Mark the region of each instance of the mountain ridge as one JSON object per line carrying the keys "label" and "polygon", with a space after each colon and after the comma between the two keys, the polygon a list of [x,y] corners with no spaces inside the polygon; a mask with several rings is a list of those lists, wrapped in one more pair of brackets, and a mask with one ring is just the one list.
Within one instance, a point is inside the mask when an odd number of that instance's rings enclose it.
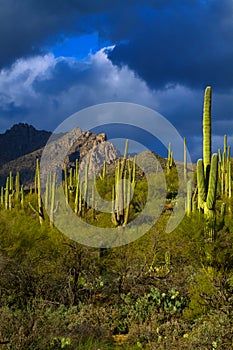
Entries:
{"label": "mountain ridge", "polygon": [[5,164],[22,156],[37,150],[43,147],[47,142],[52,133],[48,131],[35,129],[35,127],[26,123],[20,123],[14,125],[9,129],[4,132],[6,133],[0,134],[0,167]]}
{"label": "mountain ridge", "polygon": [[[37,130],[31,125],[21,123],[13,126],[11,129],[0,135],[0,185],[3,186],[7,177],[11,171],[15,175],[19,170],[21,178],[21,182],[28,186],[33,183],[36,159],[41,157],[44,151],[49,156],[47,164],[54,166],[54,162],[57,167],[63,167],[63,163],[58,157],[63,147],[67,152],[64,162],[68,168],[74,167],[76,158],[80,161],[90,152],[90,172],[93,173],[99,168],[105,159],[107,163],[110,163],[120,156],[120,152],[107,140],[105,133],[97,134],[93,134],[89,131],[85,132],[78,128],[73,129],[71,132],[60,134],[54,136],[51,132]],[[19,146],[24,136],[23,145]],[[6,149],[9,144],[11,145],[10,149]],[[18,148],[16,154],[13,152]],[[30,152],[26,153],[27,149]],[[39,145],[41,147],[35,148]],[[43,147],[47,144],[46,148]]]}

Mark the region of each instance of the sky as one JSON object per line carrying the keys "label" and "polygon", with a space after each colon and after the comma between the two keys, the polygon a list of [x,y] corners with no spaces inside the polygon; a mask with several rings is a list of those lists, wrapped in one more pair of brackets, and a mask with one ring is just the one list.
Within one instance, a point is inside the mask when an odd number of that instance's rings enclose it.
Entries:
{"label": "sky", "polygon": [[0,134],[19,121],[31,124],[37,128],[53,131],[60,123],[72,114],[87,107],[106,102],[125,102],[136,103],[153,109],[160,113],[172,123],[182,137],[186,137],[191,156],[194,160],[201,156],[203,95],[206,86],[212,86],[213,92],[212,114],[213,142],[213,151],[222,146],[224,133],[228,135],[229,144],[233,146],[233,0],[99,0],[0,0]]}

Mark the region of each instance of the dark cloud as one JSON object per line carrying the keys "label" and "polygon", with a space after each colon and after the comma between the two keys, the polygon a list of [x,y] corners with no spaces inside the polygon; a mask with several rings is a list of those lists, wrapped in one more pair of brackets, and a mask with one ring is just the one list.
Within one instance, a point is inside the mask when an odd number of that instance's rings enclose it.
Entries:
{"label": "dark cloud", "polygon": [[24,0],[20,1],[16,0],[0,0],[0,47],[1,51],[0,60],[0,66],[9,65],[16,59],[26,55],[36,54],[42,51],[41,46],[43,44],[48,40],[54,39],[55,34],[60,34],[64,32],[69,32],[75,29],[75,23],[77,19],[77,11],[74,6],[71,6],[73,1],[44,1]]}
{"label": "dark cloud", "polygon": [[232,0],[214,0],[210,1],[198,0],[133,0],[116,0],[112,1],[106,0],[95,1],[91,0],[43,0],[39,1],[31,0],[0,0],[0,67],[11,64],[15,59],[25,56],[43,53],[47,44],[51,44],[67,35],[99,31],[100,37],[106,38],[116,45],[115,49],[108,55],[115,65],[127,65],[132,69],[153,88],[161,89],[170,84],[179,84],[194,88],[203,88],[208,84],[219,90],[225,90],[233,87],[232,63],[233,59],[233,23],[232,19],[233,11],[233,5]]}
{"label": "dark cloud", "polygon": [[[104,25],[106,19],[103,15],[114,13],[118,14],[127,13],[127,19],[123,26],[132,18],[131,14],[134,7],[144,4],[144,0],[100,0],[96,1],[90,0],[15,0],[0,0],[0,48],[1,52],[0,59],[0,68],[12,63],[18,58],[43,52],[43,45],[56,42],[62,36],[73,34],[87,33],[98,30],[100,23]],[[158,7],[175,2],[173,0],[149,0],[147,3]],[[107,28],[105,34],[110,33],[112,28]],[[117,20],[122,20],[117,14]]]}
{"label": "dark cloud", "polygon": [[[205,85],[213,85],[213,132],[217,141],[221,134],[233,132],[232,118],[233,108],[232,96],[233,86],[232,66],[233,62],[233,0],[113,0],[37,0],[0,0],[0,69],[5,68],[0,71],[0,126],[1,130],[17,121],[25,121],[44,128],[51,129],[70,114],[93,104],[112,101],[126,101],[139,103],[156,109],[171,121],[181,134],[191,140],[195,154],[199,153],[201,146],[200,142],[203,96]],[[98,32],[99,38],[116,45],[114,49],[108,51],[109,61],[103,51],[82,61],[58,58],[44,53],[56,42],[67,36],[94,32]]]}
{"label": "dark cloud", "polygon": [[233,61],[233,23],[232,19],[233,13],[233,4],[231,0],[215,1],[203,1],[187,2],[186,6],[177,1],[172,8],[168,6],[154,11],[147,7],[134,15],[135,21],[132,27],[123,26],[113,18],[110,34],[114,40],[122,40],[109,55],[113,63],[119,65],[127,65],[132,69],[152,87],[160,90],[170,84],[179,84],[194,88],[203,88],[207,85],[212,85],[214,89],[222,90],[231,89],[233,85],[232,65]]}
{"label": "dark cloud", "polygon": [[[96,1],[90,0],[19,0],[0,0],[0,48],[1,52],[0,59],[0,67],[11,64],[18,58],[28,55],[38,54],[43,50],[42,47],[45,43],[59,41],[59,35],[68,35],[72,33],[80,34],[94,30],[93,25],[93,18],[86,19],[85,17],[105,12],[116,6],[118,7],[124,4],[124,0],[118,0],[113,1],[105,0],[100,0]],[[132,0],[127,3],[138,3]]]}

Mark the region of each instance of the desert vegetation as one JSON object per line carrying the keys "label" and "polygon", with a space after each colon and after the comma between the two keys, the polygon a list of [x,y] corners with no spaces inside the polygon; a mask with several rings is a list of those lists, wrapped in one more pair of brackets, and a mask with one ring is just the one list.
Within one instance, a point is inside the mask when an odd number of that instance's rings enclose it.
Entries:
{"label": "desert vegetation", "polygon": [[[232,169],[231,149],[227,144],[227,135],[224,136],[222,149],[212,154],[211,137],[211,86],[205,90],[203,113],[203,156],[191,171],[187,166],[187,155],[186,144],[188,140],[184,139],[184,161],[176,165],[172,152],[172,142],[168,149],[167,159],[158,158],[162,171],[157,170],[153,196],[159,200],[165,177],[166,194],[159,218],[142,237],[126,245],[109,248],[95,248],[82,245],[69,238],[58,230],[54,224],[54,218],[65,209],[57,193],[57,178],[55,173],[47,173],[43,196],[39,158],[36,162],[35,181],[29,188],[21,184],[20,173],[15,174],[11,172],[0,192],[0,347],[5,350],[12,349],[92,349],[169,349],[232,349],[233,331],[233,270]],[[122,228],[139,216],[147,202],[148,186],[147,179],[137,164],[136,159],[127,155],[127,141],[124,156],[117,162],[108,166],[105,162],[98,177],[89,178],[87,161],[82,183],[79,176],[79,162],[69,169],[64,165],[61,188],[65,195],[65,206],[69,206],[80,219],[96,227],[113,228]],[[186,189],[183,200],[186,215],[173,232],[166,232],[167,223],[172,217],[179,185],[179,172]],[[111,213],[104,213],[99,210],[95,194],[95,187],[101,197],[114,203]],[[89,195],[92,204],[86,202]]]}

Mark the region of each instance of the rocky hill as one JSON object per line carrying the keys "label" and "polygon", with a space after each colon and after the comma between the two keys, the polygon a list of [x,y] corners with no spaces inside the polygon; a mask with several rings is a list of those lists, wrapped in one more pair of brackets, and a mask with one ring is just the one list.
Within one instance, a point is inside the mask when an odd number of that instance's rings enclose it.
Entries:
{"label": "rocky hill", "polygon": [[[47,167],[53,169],[60,167],[66,164],[67,168],[74,167],[76,158],[80,161],[81,170],[84,166],[82,161],[88,153],[90,159],[89,172],[93,173],[100,167],[104,160],[109,164],[119,157],[120,153],[111,143],[107,141],[104,133],[99,135],[93,134],[90,131],[84,132],[81,129],[77,128],[68,133],[61,135],[56,135],[50,143],[46,147],[44,152],[44,147],[52,133],[44,131],[38,131],[33,127],[26,124],[20,124],[13,127],[1,136],[1,140],[0,181],[0,185],[3,185],[11,170],[14,175],[18,170],[21,175],[21,180],[25,185],[33,184],[36,158],[40,159],[43,153],[43,159],[46,160]],[[9,143],[11,148],[6,148]],[[65,154],[62,159],[61,154]]]}
{"label": "rocky hill", "polygon": [[24,123],[20,123],[15,125],[10,129],[3,134],[0,134],[0,168],[4,164],[10,161],[32,152],[43,147],[46,143],[51,135],[51,132],[45,131],[41,131],[37,130],[32,126]]}

